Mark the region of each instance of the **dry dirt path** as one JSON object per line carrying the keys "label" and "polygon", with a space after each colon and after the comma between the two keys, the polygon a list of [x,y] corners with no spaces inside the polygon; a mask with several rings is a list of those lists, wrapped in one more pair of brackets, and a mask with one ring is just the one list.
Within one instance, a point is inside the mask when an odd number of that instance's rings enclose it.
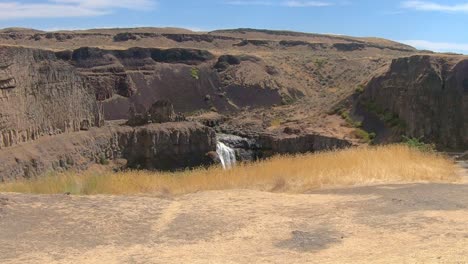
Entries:
{"label": "dry dirt path", "polygon": [[151,197],[97,196],[82,197],[61,195],[55,196],[46,196],[11,194],[0,194],[0,263],[232,263],[468,263],[468,183],[458,184],[407,184],[368,186],[317,191],[306,194],[280,194],[241,190],[205,192],[167,199]]}

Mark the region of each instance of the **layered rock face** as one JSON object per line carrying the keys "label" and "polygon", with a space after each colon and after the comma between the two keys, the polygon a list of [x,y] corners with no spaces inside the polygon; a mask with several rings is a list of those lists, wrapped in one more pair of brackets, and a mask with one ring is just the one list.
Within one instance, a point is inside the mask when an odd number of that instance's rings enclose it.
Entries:
{"label": "layered rock face", "polygon": [[315,134],[302,133],[294,135],[278,134],[271,134],[264,133],[252,138],[246,138],[234,135],[218,134],[218,140],[236,151],[236,154],[241,161],[252,161],[280,154],[292,154],[307,153],[337,149],[344,149],[352,146],[353,144],[349,141],[342,139]]}
{"label": "layered rock face", "polygon": [[260,137],[258,141],[265,156],[270,156],[276,154],[292,154],[312,152],[322,151],[347,148],[352,146],[352,143],[346,140],[314,134],[302,134],[298,135],[278,136],[265,135]]}
{"label": "layered rock face", "polygon": [[122,151],[120,155],[124,158],[128,160],[128,166],[131,168],[166,170],[172,170],[209,164],[211,160],[206,155],[208,152],[216,150],[216,136],[214,130],[197,123],[183,122],[177,123],[168,123],[157,125],[150,125],[133,129],[133,131],[124,133],[119,133],[119,145]]}
{"label": "layered rock face", "polygon": [[135,128],[118,125],[110,125],[100,128],[92,128],[88,131],[84,131],[71,134],[64,134],[51,137],[45,137],[30,143],[5,149],[0,154],[0,181],[11,181],[26,178],[35,178],[47,172],[74,169],[84,170],[92,164],[110,160],[126,159],[128,168],[140,169],[174,170],[211,164],[212,160],[205,154],[216,150],[216,136],[214,130],[198,123],[186,122],[155,124]]}
{"label": "layered rock face", "polygon": [[420,138],[424,136],[424,140],[437,143],[442,147],[457,149],[468,149],[468,58],[457,56],[413,56],[405,58],[395,59],[387,71],[371,80],[364,92],[362,100],[374,103],[382,108],[391,112],[405,122],[404,133],[408,136]]}
{"label": "layered rock face", "polygon": [[[269,106],[282,103],[282,98],[280,93],[273,84],[263,84],[262,80],[257,80],[253,83],[239,83],[240,81],[224,83],[227,72],[221,72],[214,66],[216,57],[208,51],[204,50],[184,48],[161,49],[151,48],[131,48],[124,50],[112,50],[86,47],[73,50],[62,51],[56,53],[57,57],[74,66],[87,81],[90,86],[94,87],[97,99],[103,102],[104,106],[106,119],[110,120],[127,119],[129,110],[133,106],[139,106],[149,109],[154,102],[161,99],[166,99],[172,102],[177,112],[192,112],[203,109],[215,108],[224,112],[235,111],[238,107],[251,106]],[[266,76],[270,76],[259,59],[254,60],[252,56],[243,56],[237,63],[243,62]],[[222,70],[238,65],[227,63]]]}
{"label": "layered rock face", "polygon": [[73,131],[78,131],[82,128],[92,125],[98,125],[101,121],[95,97],[94,92],[72,66],[57,59],[54,52],[16,47],[8,47],[0,46],[0,148],[7,147],[23,142],[34,140],[43,135],[50,135]]}

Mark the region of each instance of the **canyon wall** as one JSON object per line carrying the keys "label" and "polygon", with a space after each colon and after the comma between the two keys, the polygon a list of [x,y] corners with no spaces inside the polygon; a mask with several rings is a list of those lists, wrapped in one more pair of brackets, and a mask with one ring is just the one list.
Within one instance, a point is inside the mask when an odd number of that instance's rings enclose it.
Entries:
{"label": "canyon wall", "polygon": [[364,104],[371,104],[377,106],[381,112],[387,112],[393,115],[393,119],[401,119],[404,123],[401,127],[405,135],[418,138],[422,137],[425,141],[437,143],[441,148],[468,149],[468,58],[461,56],[417,56],[394,59],[388,70],[377,76],[370,81],[361,98]]}
{"label": "canyon wall", "polygon": [[60,51],[56,53],[57,57],[76,68],[86,79],[88,84],[95,88],[96,98],[103,102],[105,117],[109,120],[127,119],[129,107],[148,109],[156,100],[166,99],[172,102],[176,111],[188,113],[200,110],[208,110],[213,108],[223,112],[232,112],[240,107],[249,106],[269,106],[282,103],[282,97],[277,89],[271,85],[264,85],[260,80],[253,83],[242,83],[235,81],[226,83],[223,72],[240,64],[251,67],[265,76],[269,76],[261,60],[246,56],[238,59],[234,56],[229,56],[237,59],[236,63],[222,61],[223,56],[220,57],[221,62],[211,53],[205,50],[184,48],[161,49],[155,48],[132,48],[121,50],[115,50],[86,47],[73,50]]}
{"label": "canyon wall", "polygon": [[70,65],[57,59],[54,52],[49,51],[7,46],[0,46],[0,148],[7,147],[23,142],[34,140],[44,135],[50,135],[86,129],[101,122],[94,92],[75,69]]}
{"label": "canyon wall", "polygon": [[102,164],[122,159],[128,161],[126,167],[136,169],[173,170],[212,164],[212,159],[206,155],[216,150],[216,136],[214,130],[198,123],[188,122],[181,122],[177,123],[153,124],[140,127],[132,127],[110,124],[100,128],[92,128],[88,131],[83,131],[70,134],[63,134],[50,137],[44,137],[30,143],[5,149],[0,152],[0,181],[5,182],[38,177],[48,172],[61,171],[72,169],[83,170],[94,164]]}

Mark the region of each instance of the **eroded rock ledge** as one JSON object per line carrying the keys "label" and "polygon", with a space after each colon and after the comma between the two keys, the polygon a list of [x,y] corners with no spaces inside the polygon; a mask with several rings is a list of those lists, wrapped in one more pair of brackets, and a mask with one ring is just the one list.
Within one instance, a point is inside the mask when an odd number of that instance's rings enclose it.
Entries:
{"label": "eroded rock ledge", "polygon": [[41,138],[33,142],[5,149],[0,152],[0,181],[4,182],[37,177],[47,172],[74,169],[82,170],[87,168],[92,164],[101,162],[105,160],[126,159],[130,168],[143,169],[173,170],[210,164],[212,160],[205,154],[216,149],[216,136],[214,130],[198,123],[188,122],[180,122],[178,123],[152,124],[136,128],[114,124],[99,128],[92,128],[88,131],[83,131],[75,133]]}
{"label": "eroded rock ledge", "polygon": [[241,161],[252,161],[269,157],[280,154],[302,154],[312,152],[317,152],[330,150],[347,148],[353,146],[353,143],[347,140],[317,134],[307,133],[301,133],[296,135],[276,134],[262,133],[254,137],[248,138],[234,135],[222,134],[217,135],[218,140],[222,142],[236,151],[236,154]]}

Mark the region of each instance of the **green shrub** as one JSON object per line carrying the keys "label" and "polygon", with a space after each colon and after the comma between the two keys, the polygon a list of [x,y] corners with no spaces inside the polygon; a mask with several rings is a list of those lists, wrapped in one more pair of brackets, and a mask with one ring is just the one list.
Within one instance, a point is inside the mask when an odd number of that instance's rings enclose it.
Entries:
{"label": "green shrub", "polygon": [[334,107],[330,109],[327,113],[329,115],[341,114],[342,111],[344,111],[345,107],[343,103],[340,103],[340,104],[333,106]]}
{"label": "green shrub", "polygon": [[194,80],[199,80],[200,76],[199,78],[199,69],[194,67],[192,69],[191,67],[190,73],[192,78],[196,79]]}
{"label": "green shrub", "polygon": [[291,96],[283,94],[282,97],[282,105],[288,105],[293,104],[295,100]]}
{"label": "green shrub", "polygon": [[362,126],[362,122],[358,121],[355,121],[350,115],[349,111],[345,110],[341,110],[340,113],[340,115],[347,123],[349,125],[352,127],[353,127],[357,128]]}
{"label": "green shrub", "polygon": [[397,127],[401,129],[405,129],[406,127],[406,123],[404,120],[400,119],[398,115],[388,110],[382,108],[374,102],[372,101],[365,101],[364,105],[367,111],[375,114],[384,122],[388,125],[392,127]]}
{"label": "green shrub", "polygon": [[414,148],[424,152],[435,152],[436,150],[436,148],[434,144],[428,144],[424,142],[423,141],[423,137],[419,138],[415,138],[411,137],[403,136],[403,143],[408,146],[412,148]]}
{"label": "green shrub", "polygon": [[356,94],[362,94],[364,92],[365,86],[361,84],[359,85],[358,85],[355,91]]}
{"label": "green shrub", "polygon": [[316,59],[315,62],[314,62],[318,69],[324,68],[323,67],[327,62],[327,60],[322,58],[323,59]]}
{"label": "green shrub", "polygon": [[[357,137],[361,139],[364,143],[371,143],[373,139],[371,135],[366,131],[362,129],[358,128],[354,131],[354,132],[356,136]],[[375,137],[375,132],[374,134],[374,139]]]}
{"label": "green shrub", "polygon": [[104,156],[106,155],[102,154],[99,156],[99,164],[104,165],[109,165],[109,160]]}

